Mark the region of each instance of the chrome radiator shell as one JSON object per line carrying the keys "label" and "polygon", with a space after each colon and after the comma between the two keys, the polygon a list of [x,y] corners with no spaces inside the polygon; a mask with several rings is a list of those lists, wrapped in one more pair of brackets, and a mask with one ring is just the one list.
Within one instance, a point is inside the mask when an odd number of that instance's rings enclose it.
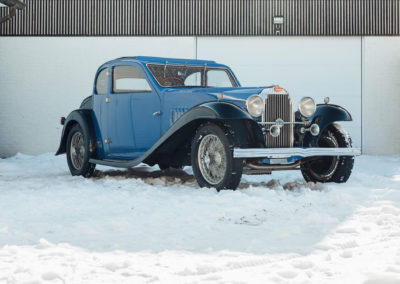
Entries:
{"label": "chrome radiator shell", "polygon": [[[288,93],[284,89],[278,93],[273,89],[268,94],[265,100],[265,109],[262,121],[265,122],[274,122],[278,119],[281,119],[285,122],[294,122],[294,115],[292,103],[291,99]],[[294,124],[284,124],[280,130],[280,135],[276,137],[271,136],[268,131],[265,135],[265,140],[267,148],[289,148],[293,147],[294,139]]]}

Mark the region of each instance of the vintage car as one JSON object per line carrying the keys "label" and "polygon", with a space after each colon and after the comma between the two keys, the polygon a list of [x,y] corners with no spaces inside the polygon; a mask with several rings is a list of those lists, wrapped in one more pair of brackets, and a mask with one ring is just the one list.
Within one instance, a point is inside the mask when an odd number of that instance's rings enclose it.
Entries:
{"label": "vintage car", "polygon": [[99,67],[94,80],[93,94],[84,100],[79,109],[72,111],[67,118],[62,118],[63,129],[59,148],[56,155],[66,153],[69,168],[72,175],[92,176],[96,164],[115,167],[128,168],[144,163],[152,166],[158,164],[161,169],[178,168],[191,165],[199,186],[219,189],[236,189],[243,174],[268,174],[277,170],[300,170],[306,181],[317,182],[346,182],[351,174],[355,156],[360,154],[360,150],[352,147],[350,137],[337,122],[353,120],[350,113],[338,105],[329,104],[329,99],[325,98],[325,103],[316,105],[312,98],[304,97],[294,109],[288,91],[277,85],[262,87],[242,87],[230,68],[214,61],[149,57],[138,56],[120,58],[107,62]]}

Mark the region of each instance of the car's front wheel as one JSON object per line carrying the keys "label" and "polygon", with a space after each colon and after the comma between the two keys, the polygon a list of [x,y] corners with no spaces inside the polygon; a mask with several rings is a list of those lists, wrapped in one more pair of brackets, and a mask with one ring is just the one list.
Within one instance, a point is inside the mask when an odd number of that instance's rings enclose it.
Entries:
{"label": "car's front wheel", "polygon": [[[301,170],[302,174],[306,181],[317,182],[330,182],[343,183],[347,181],[351,174],[354,163],[354,156],[326,156],[322,157],[319,157],[303,164],[302,163]],[[340,125],[334,124],[326,129],[321,135],[318,142],[318,147],[339,148],[351,147],[351,140],[349,136]]]}
{"label": "car's front wheel", "polygon": [[233,159],[231,140],[232,141],[230,132],[214,124],[207,124],[200,127],[197,131],[192,142],[191,159],[194,175],[198,183],[202,187],[213,187],[218,190],[225,189],[236,189],[239,185],[243,169],[243,159]]}
{"label": "car's front wheel", "polygon": [[67,156],[67,160],[70,171],[72,175],[81,175],[85,177],[89,177],[93,175],[95,168],[95,164],[89,163],[89,145],[88,134],[83,131],[79,124],[73,126],[68,135],[67,142],[66,152]]}

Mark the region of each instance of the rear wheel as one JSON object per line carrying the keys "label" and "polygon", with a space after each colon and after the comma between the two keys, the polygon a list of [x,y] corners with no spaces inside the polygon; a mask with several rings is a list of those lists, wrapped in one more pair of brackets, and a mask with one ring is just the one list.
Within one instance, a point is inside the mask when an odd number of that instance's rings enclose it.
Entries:
{"label": "rear wheel", "polygon": [[[301,165],[301,172],[306,181],[317,182],[330,182],[343,183],[347,181],[351,174],[354,163],[354,156],[323,156],[312,160]],[[351,147],[351,140],[349,136],[340,125],[334,124],[327,128],[321,136],[318,142],[318,147],[337,148]]]}
{"label": "rear wheel", "polygon": [[207,125],[200,126],[192,142],[191,159],[194,175],[198,183],[202,187],[213,187],[218,190],[225,189],[236,189],[240,183],[243,167],[243,159],[233,159],[232,150],[233,146],[230,141],[232,141],[229,132],[214,124],[205,124]]}
{"label": "rear wheel", "polygon": [[70,171],[72,175],[81,175],[85,177],[89,177],[93,175],[95,168],[95,164],[89,163],[89,142],[88,135],[84,133],[84,132],[78,123],[70,131],[68,135],[67,142],[66,152],[67,156],[67,160]]}

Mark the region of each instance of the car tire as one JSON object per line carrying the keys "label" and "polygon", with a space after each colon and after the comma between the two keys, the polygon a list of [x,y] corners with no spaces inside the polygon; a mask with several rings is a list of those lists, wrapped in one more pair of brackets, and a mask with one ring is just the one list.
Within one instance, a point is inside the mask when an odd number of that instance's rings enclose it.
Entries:
{"label": "car tire", "polygon": [[[325,156],[305,163],[301,165],[301,171],[303,176],[306,181],[326,183],[325,182],[345,183],[349,179],[354,165],[354,156],[339,156],[333,157]],[[352,145],[351,138],[341,126],[337,124],[331,124],[321,135],[318,142],[318,147],[331,147],[350,148]]]}
{"label": "car tire", "polygon": [[222,128],[214,124],[206,124],[199,127],[192,141],[191,154],[191,161],[194,175],[200,187],[213,187],[218,190],[227,189],[235,190],[238,186],[241,179],[243,168],[243,159],[233,159],[233,140],[231,135],[228,130]]}
{"label": "car tire", "polygon": [[80,175],[85,177],[89,177],[93,175],[96,165],[92,163],[89,163],[90,156],[89,147],[89,135],[83,131],[80,125],[76,124],[70,131],[67,138],[67,146],[66,148],[67,160],[70,171],[73,176],[77,176]]}

